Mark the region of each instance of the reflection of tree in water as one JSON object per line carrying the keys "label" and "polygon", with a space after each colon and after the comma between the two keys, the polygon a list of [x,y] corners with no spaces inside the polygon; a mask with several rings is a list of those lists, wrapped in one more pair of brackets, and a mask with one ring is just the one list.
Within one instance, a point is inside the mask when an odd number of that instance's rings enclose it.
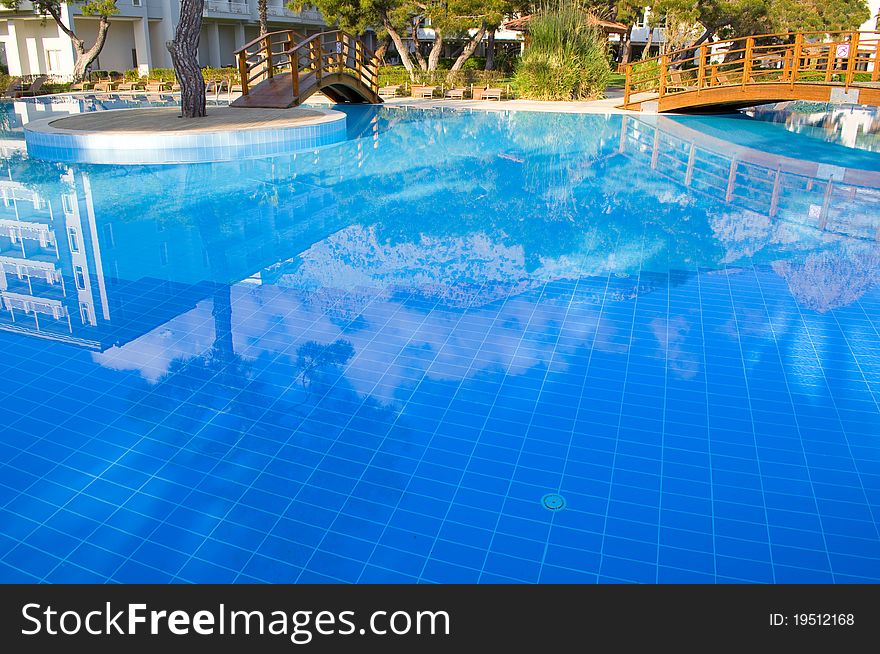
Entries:
{"label": "reflection of tree in water", "polygon": [[[172,426],[190,434],[198,432],[215,416],[223,414],[223,430],[205,432],[204,451],[215,455],[224,453],[234,446],[250,424],[259,419],[264,408],[246,400],[241,391],[253,381],[252,366],[236,352],[233,344],[231,290],[229,286],[224,285],[217,288],[213,295],[212,315],[214,323],[214,338],[211,347],[200,356],[172,360],[166,373],[156,384],[146,398],[135,400],[131,416],[158,423],[155,414],[157,409],[166,416],[174,415]],[[175,411],[182,405],[186,405],[186,412]]]}
{"label": "reflection of tree in water", "polygon": [[805,307],[823,313],[855,302],[880,282],[880,246],[866,243],[841,242],[839,247],[833,250],[811,253],[801,261],[784,260],[772,263],[773,270],[785,279],[792,294]]}
{"label": "reflection of tree in water", "polygon": [[348,340],[339,339],[329,344],[324,344],[314,341],[308,341],[297,348],[297,357],[295,365],[301,382],[304,389],[317,392],[326,388],[329,370],[333,369],[337,373],[339,368],[347,364],[354,354],[354,347]]}

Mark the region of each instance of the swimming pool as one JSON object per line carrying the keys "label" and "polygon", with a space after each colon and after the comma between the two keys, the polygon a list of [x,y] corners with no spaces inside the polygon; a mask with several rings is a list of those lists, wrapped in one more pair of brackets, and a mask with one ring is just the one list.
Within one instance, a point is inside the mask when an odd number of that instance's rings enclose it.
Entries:
{"label": "swimming pool", "polygon": [[94,166],[45,163],[5,146],[0,182],[2,436],[0,443],[0,581],[13,582],[880,582],[880,204],[880,156],[784,131],[782,126],[728,117],[678,118],[348,107],[350,139],[335,146],[273,158],[184,166]]}

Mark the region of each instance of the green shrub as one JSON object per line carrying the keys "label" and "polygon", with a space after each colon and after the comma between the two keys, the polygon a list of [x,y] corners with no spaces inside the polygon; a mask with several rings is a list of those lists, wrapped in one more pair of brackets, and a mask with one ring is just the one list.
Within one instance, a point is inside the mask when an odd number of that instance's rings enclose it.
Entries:
{"label": "green shrub", "polygon": [[[445,70],[429,71],[415,70],[415,81],[411,83],[409,74],[403,66],[387,66],[378,68],[379,87],[397,85],[408,88],[412,83],[447,88],[451,85],[447,80],[449,73]],[[487,71],[470,68],[464,68],[452,75],[451,84],[458,86],[500,86],[508,84],[507,76],[501,71]]]}
{"label": "green shrub", "polygon": [[659,76],[660,68],[657,59],[652,59],[633,64],[630,80],[632,91],[656,90],[659,85]]}
{"label": "green shrub", "polygon": [[602,97],[611,72],[609,60],[607,38],[602,30],[588,22],[588,14],[578,0],[555,0],[554,4],[546,5],[529,24],[530,42],[521,59],[514,76],[514,85],[521,97],[544,100],[582,100]]}

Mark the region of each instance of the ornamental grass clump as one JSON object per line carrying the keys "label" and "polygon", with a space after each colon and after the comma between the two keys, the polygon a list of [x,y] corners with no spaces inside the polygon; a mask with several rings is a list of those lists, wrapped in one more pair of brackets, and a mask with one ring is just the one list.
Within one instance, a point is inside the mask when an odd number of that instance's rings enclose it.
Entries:
{"label": "ornamental grass clump", "polygon": [[529,23],[529,42],[517,68],[513,82],[520,97],[541,100],[582,100],[600,98],[611,75],[607,38],[602,29],[591,23],[589,12],[578,2],[571,0],[559,0],[556,4],[546,6]]}

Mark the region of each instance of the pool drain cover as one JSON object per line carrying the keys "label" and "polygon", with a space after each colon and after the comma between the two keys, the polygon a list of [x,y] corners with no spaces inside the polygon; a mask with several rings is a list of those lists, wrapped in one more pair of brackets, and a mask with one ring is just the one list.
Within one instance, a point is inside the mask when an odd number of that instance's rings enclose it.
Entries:
{"label": "pool drain cover", "polygon": [[545,508],[552,511],[557,511],[563,509],[565,505],[565,500],[561,495],[554,493],[546,494],[542,499],[542,503]]}

